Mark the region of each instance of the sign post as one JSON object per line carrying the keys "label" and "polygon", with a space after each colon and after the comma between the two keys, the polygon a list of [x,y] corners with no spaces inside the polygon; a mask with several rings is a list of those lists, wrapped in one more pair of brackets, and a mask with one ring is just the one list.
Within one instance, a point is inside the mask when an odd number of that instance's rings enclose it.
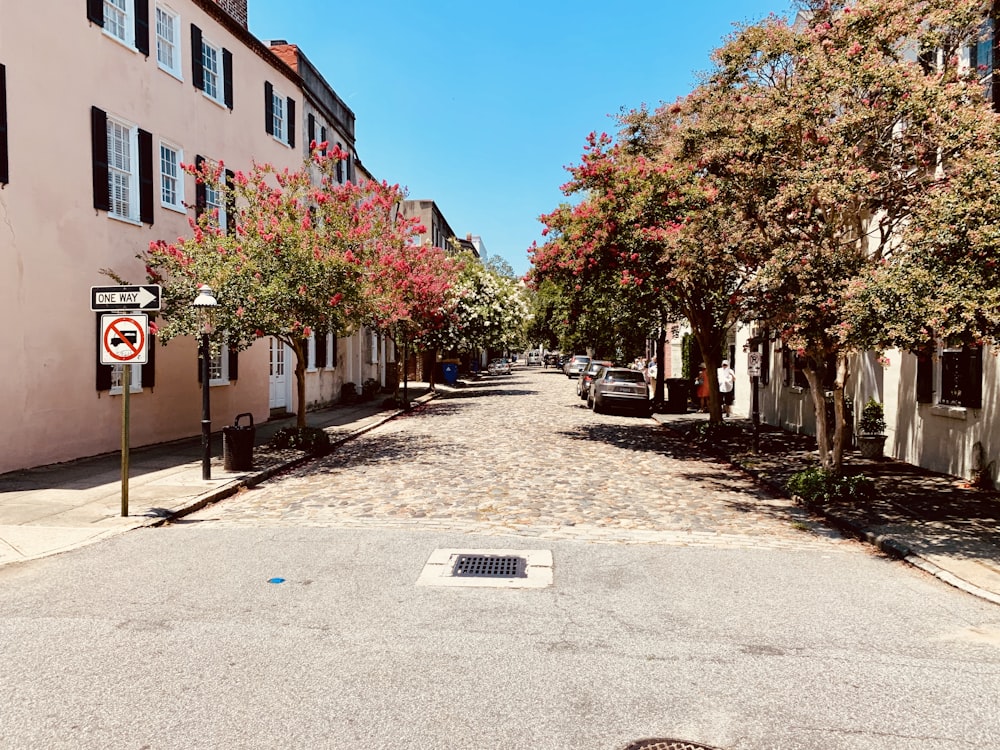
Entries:
{"label": "sign post", "polygon": [[116,311],[101,317],[99,348],[101,365],[121,365],[122,403],[121,452],[121,517],[127,517],[129,513],[130,409],[130,395],[133,364],[146,364],[148,357],[148,317],[145,313],[129,314],[133,310],[159,311],[161,304],[161,287],[157,285],[138,286],[91,287],[91,311]]}
{"label": "sign post", "polygon": [[759,451],[759,427],[760,423],[758,386],[761,369],[762,353],[755,351],[748,352],[748,371],[751,382],[752,404],[753,444],[753,450],[755,453]]}

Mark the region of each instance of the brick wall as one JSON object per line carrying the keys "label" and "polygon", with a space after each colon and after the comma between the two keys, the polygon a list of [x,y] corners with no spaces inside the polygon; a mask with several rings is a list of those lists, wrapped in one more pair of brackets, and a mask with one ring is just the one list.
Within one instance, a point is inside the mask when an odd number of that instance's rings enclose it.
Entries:
{"label": "brick wall", "polygon": [[218,5],[246,28],[248,28],[248,0],[214,0]]}

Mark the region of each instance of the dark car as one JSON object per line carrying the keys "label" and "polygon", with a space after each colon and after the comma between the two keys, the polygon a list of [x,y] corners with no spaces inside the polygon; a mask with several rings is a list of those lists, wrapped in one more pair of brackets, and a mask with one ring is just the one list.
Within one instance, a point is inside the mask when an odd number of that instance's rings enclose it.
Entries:
{"label": "dark car", "polygon": [[581,372],[577,385],[577,395],[582,399],[588,398],[591,383],[595,375],[599,373],[602,368],[610,367],[614,364],[610,361],[602,360],[592,360],[584,371]]}
{"label": "dark car", "polygon": [[627,368],[611,367],[604,369],[595,376],[591,384],[588,405],[592,407],[597,414],[614,410],[629,411],[648,417],[651,412],[648,387],[642,372]]}

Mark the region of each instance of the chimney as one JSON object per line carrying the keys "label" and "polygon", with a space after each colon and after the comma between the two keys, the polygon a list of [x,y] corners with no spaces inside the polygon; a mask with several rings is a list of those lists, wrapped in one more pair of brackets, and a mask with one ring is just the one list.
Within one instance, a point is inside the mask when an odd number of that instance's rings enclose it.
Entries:
{"label": "chimney", "polygon": [[245,28],[248,28],[248,0],[214,0],[218,5]]}

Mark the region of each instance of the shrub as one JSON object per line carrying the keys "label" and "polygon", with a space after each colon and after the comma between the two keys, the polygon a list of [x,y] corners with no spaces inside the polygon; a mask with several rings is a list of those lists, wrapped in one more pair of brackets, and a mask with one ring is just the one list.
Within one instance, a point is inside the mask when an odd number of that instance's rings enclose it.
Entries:
{"label": "shrub", "polygon": [[277,431],[270,441],[270,445],[277,449],[300,449],[312,455],[321,456],[327,454],[331,449],[329,436],[323,429],[312,427],[305,427],[300,429],[295,427],[285,427]]}
{"label": "shrub", "polygon": [[785,486],[791,494],[799,496],[808,503],[845,501],[846,500],[870,500],[874,494],[874,481],[863,475],[843,475],[825,470],[817,465],[791,475]]}
{"label": "shrub", "polygon": [[884,412],[882,404],[871,397],[863,408],[859,423],[859,433],[865,435],[881,435],[885,433],[886,427],[886,423],[884,419]]}

